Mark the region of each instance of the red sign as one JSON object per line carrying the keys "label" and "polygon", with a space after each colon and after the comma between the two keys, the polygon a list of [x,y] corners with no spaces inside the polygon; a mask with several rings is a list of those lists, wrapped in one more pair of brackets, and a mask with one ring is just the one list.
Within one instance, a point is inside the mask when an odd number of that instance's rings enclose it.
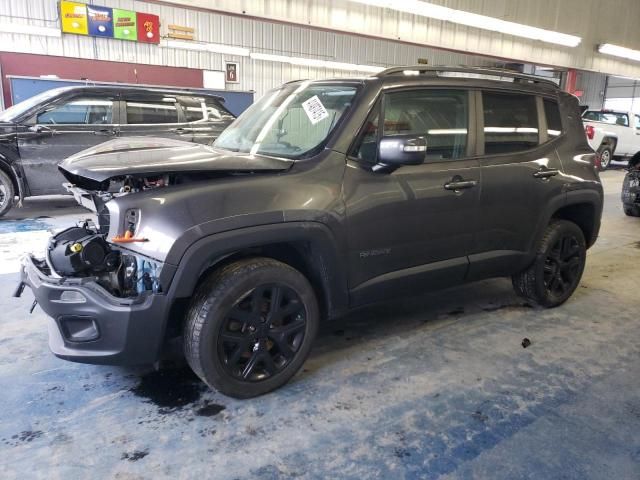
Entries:
{"label": "red sign", "polygon": [[160,21],[159,16],[145,13],[137,13],[137,40],[141,42],[158,44],[160,41]]}

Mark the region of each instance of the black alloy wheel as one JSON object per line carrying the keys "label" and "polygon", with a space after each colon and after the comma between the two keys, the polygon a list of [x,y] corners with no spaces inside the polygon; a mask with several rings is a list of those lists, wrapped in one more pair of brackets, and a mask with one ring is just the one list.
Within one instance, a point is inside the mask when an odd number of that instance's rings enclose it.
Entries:
{"label": "black alloy wheel", "polygon": [[217,348],[218,356],[226,371],[237,380],[256,382],[272,377],[286,368],[290,363],[303,342],[306,328],[306,311],[297,293],[292,289],[280,284],[271,284],[256,287],[237,303],[229,312],[221,324]]}
{"label": "black alloy wheel", "polygon": [[185,356],[193,371],[208,385],[224,394],[238,398],[250,398],[269,392],[285,384],[302,366],[309,354],[320,323],[320,311],[314,288],[303,274],[289,265],[271,258],[253,257],[235,261],[213,272],[201,282],[193,298],[185,320],[183,339]]}
{"label": "black alloy wheel", "polygon": [[549,308],[558,306],[565,302],[575,291],[582,277],[586,262],[586,253],[587,247],[583,231],[573,222],[554,218],[547,227],[538,245],[536,257],[527,268],[513,276],[512,280],[515,292],[530,302],[540,306]]}
{"label": "black alloy wheel", "polygon": [[582,266],[584,261],[583,254],[579,241],[574,235],[568,234],[557,239],[555,243],[548,253],[544,266],[544,284],[550,294],[556,297],[563,297],[568,291],[573,291],[579,282],[582,271]]}

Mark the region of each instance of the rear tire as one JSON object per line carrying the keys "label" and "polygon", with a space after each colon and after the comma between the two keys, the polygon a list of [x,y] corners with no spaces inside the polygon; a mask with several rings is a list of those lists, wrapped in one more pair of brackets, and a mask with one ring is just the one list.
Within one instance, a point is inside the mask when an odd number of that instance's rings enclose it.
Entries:
{"label": "rear tire", "polygon": [[638,217],[640,217],[640,206],[636,205],[627,204],[623,204],[623,208],[624,212],[627,216]]}
{"label": "rear tire", "polygon": [[579,283],[583,273],[586,261],[586,244],[582,230],[572,222],[564,220],[553,220],[547,228],[537,249],[535,261],[528,268],[512,277],[512,282],[516,293],[533,303],[544,307],[551,308],[562,304],[572,295]]}
{"label": "rear tire", "polygon": [[12,181],[10,177],[4,172],[0,170],[0,217],[4,216],[12,207],[13,205],[15,195],[14,186]]}
{"label": "rear tire", "polygon": [[197,375],[211,387],[226,395],[237,398],[249,398],[264,394],[285,384],[300,368],[308,356],[319,325],[320,314],[314,290],[307,279],[298,271],[283,263],[269,258],[252,258],[234,262],[211,274],[198,288],[187,314],[183,340],[186,360]]}
{"label": "rear tire", "polygon": [[600,155],[600,170],[602,171],[606,170],[609,166],[613,157],[612,151],[610,147],[601,147],[598,152]]}

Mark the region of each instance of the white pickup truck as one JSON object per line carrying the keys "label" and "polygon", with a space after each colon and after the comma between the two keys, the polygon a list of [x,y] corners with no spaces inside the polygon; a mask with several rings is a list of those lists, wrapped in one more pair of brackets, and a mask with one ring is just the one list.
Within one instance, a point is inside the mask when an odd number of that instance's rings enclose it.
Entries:
{"label": "white pickup truck", "polygon": [[622,160],[640,153],[640,115],[630,112],[606,110],[586,110],[582,116],[586,134],[591,147],[600,154],[600,166],[602,170],[606,169],[614,158]]}

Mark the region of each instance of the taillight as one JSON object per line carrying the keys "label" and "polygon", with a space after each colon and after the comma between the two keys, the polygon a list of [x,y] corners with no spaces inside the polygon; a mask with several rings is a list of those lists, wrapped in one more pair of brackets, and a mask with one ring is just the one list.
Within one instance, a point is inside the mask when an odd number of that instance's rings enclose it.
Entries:
{"label": "taillight", "polygon": [[585,131],[586,135],[589,140],[593,140],[595,135],[595,130],[593,126],[591,125],[586,125],[585,127]]}
{"label": "taillight", "polygon": [[594,155],[594,166],[598,171],[601,170],[601,154],[597,152]]}

